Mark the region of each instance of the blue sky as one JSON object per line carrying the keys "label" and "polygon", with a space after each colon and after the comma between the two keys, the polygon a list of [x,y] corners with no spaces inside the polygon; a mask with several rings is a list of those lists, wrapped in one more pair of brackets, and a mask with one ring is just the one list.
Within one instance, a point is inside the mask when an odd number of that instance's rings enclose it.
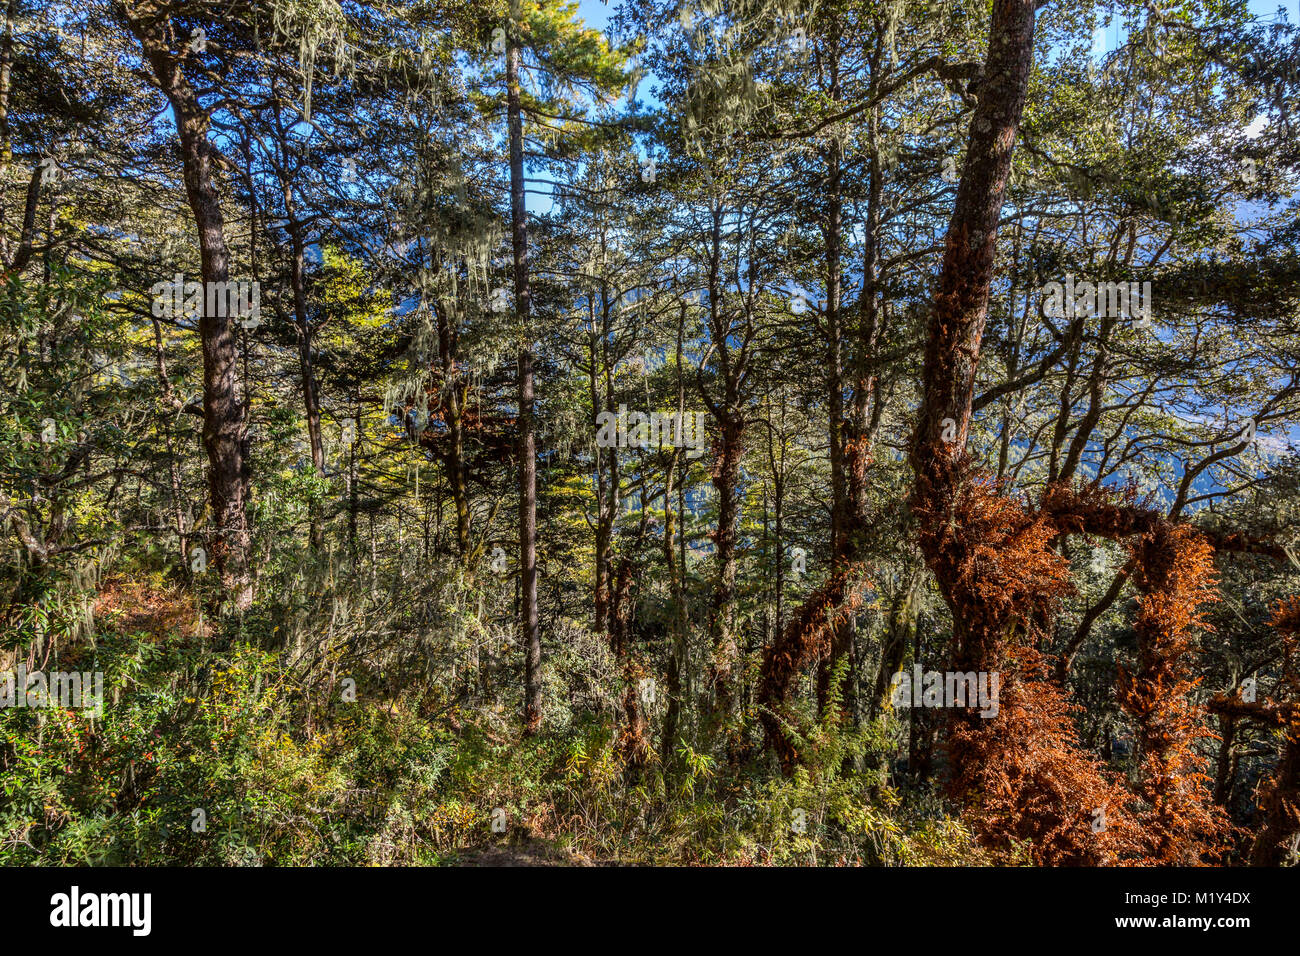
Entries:
{"label": "blue sky", "polygon": [[[1287,10],[1289,21],[1294,24],[1300,21],[1300,0],[1250,0],[1249,9],[1258,17],[1270,17],[1280,8]],[[587,24],[594,28],[603,29],[607,22],[611,13],[616,7],[616,2],[607,4],[598,0],[579,0],[579,8],[580,14]],[[1116,28],[1112,27],[1109,35],[1112,40],[1117,36]]]}
{"label": "blue sky", "polygon": [[[589,25],[596,28],[603,28],[614,5],[605,3],[600,0],[580,0],[579,7],[582,16]],[[1250,0],[1249,9],[1258,16],[1269,16],[1280,7],[1287,9],[1292,24],[1298,20],[1297,0],[1287,0],[1283,3],[1278,0]]]}
{"label": "blue sky", "polygon": [[588,26],[599,29],[603,29],[613,9],[610,5],[597,0],[580,0],[579,7],[580,13]]}

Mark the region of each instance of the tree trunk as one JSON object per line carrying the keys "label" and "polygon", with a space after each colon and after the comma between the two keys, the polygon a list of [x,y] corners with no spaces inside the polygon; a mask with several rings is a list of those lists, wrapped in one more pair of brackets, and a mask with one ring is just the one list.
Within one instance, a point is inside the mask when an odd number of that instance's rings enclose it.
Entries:
{"label": "tree trunk", "polygon": [[[245,411],[237,391],[237,352],[235,326],[232,316],[210,314],[229,311],[213,300],[219,297],[206,295],[199,325],[204,367],[204,444],[209,462],[209,493],[215,532],[211,546],[225,598],[235,610],[246,610],[253,600],[249,566],[250,537],[245,509],[249,486],[245,456]],[[216,185],[217,152],[208,138],[209,119],[167,43],[165,14],[151,3],[123,4],[127,21],[172,108],[180,139],[186,192],[198,233],[202,278],[207,288],[229,280],[229,255],[225,240],[223,215]]]}
{"label": "tree trunk", "polygon": [[729,341],[731,329],[724,316],[721,256],[722,232],[722,209],[720,203],[713,208],[708,278],[709,300],[709,326],[717,352],[723,391],[720,403],[709,405],[719,425],[718,453],[712,476],[712,483],[718,495],[718,519],[714,536],[716,572],[709,612],[709,630],[712,642],[712,658],[709,668],[709,709],[714,719],[715,729],[724,723],[732,708],[734,667],[738,654],[735,632],[735,613],[737,526],[739,511],[738,480],[743,447],[744,423],[739,386],[741,371],[734,359]]}
{"label": "tree trunk", "polygon": [[446,309],[433,306],[439,339],[440,362],[442,371],[441,402],[444,421],[447,427],[447,449],[442,458],[456,513],[456,535],[458,556],[464,561],[469,560],[471,545],[471,517],[469,505],[468,471],[465,459],[463,410],[467,391],[461,371],[457,368],[457,337]]}
{"label": "tree trunk", "polygon": [[[620,469],[617,448],[596,448],[596,523],[594,605],[593,625],[596,633],[606,633],[610,626],[609,613],[613,583],[613,535],[620,499]],[[589,342],[591,370],[589,383],[594,417],[603,409],[600,394],[602,377],[604,393],[603,406],[606,411],[617,414],[609,345],[611,309],[603,282],[599,295],[599,310],[600,332],[596,333],[597,310],[595,290],[590,297],[589,314],[593,324]]]}
{"label": "tree trunk", "polygon": [[1035,0],[994,0],[989,38],[989,52],[970,132],[967,155],[945,241],[944,260],[930,322],[924,362],[922,403],[910,451],[916,482],[912,497],[913,510],[922,516],[922,551],[954,613],[954,666],[958,671],[991,669],[980,651],[965,639],[961,610],[953,601],[955,557],[943,552],[943,528],[955,495],[972,411],[973,393],[994,268],[996,233],[1010,172],[1014,143],[1023,108],[1032,66]]}
{"label": "tree trunk", "polygon": [[1224,715],[1221,720],[1220,743],[1217,756],[1214,792],[1214,799],[1217,804],[1231,810],[1231,799],[1235,784],[1237,768],[1236,732],[1238,718],[1234,715]]}
{"label": "tree trunk", "polygon": [[1265,823],[1257,835],[1251,851],[1250,862],[1252,866],[1280,866],[1287,858],[1292,842],[1300,832],[1300,740],[1296,739],[1297,727],[1294,723],[1286,728],[1287,736],[1277,770],[1272,780],[1268,794],[1263,803]]}
{"label": "tree trunk", "polygon": [[712,707],[716,716],[723,720],[730,711],[733,694],[733,670],[738,654],[735,632],[735,612],[737,528],[739,509],[738,479],[743,437],[743,422],[738,409],[738,395],[728,386],[720,425],[721,436],[719,454],[712,481],[718,495],[718,519],[715,537],[716,578],[710,610],[710,624],[713,641],[713,658],[710,676],[713,696]]}
{"label": "tree trunk", "polygon": [[[972,120],[967,154],[945,242],[945,252],[925,353],[922,406],[911,453],[913,467],[926,483],[943,482],[942,467],[964,447],[969,427],[975,379],[993,275],[996,234],[1009,177],[1015,139],[1022,114],[1032,66],[1035,0],[994,0],[989,40],[989,51],[979,91],[979,102]],[[943,441],[945,419],[952,419],[956,437],[952,443]]]}
{"label": "tree trunk", "polygon": [[[666,472],[664,493],[665,517],[663,547],[674,611],[673,640],[667,668],[667,699],[661,748],[666,766],[672,770],[677,768],[678,737],[683,705],[690,695],[684,686],[683,675],[689,664],[687,643],[689,626],[684,586],[685,560],[675,561],[674,538],[676,534],[676,522],[671,502],[675,477],[677,490],[680,497],[685,476],[681,471],[683,457],[680,449],[674,447]],[[682,365],[684,332],[687,308],[685,301],[680,302],[676,341],[677,405],[678,422],[684,421],[685,389]],[[679,502],[677,515],[684,525],[685,517]],[[684,530],[680,537],[684,540]]]}
{"label": "tree trunk", "polygon": [[164,410],[160,421],[169,467],[169,477],[173,508],[173,516],[175,523],[183,572],[189,573],[189,536],[186,528],[183,487],[172,431],[172,418],[181,405],[175,398],[168,376],[161,325],[155,317],[153,321],[155,352],[155,367],[159,380]]}
{"label": "tree trunk", "polygon": [[[296,217],[296,209],[288,183],[282,187],[291,245],[290,254],[290,276],[295,319],[298,337],[301,387],[303,392],[304,411],[314,472],[318,478],[324,479],[324,457],[319,404],[312,359],[312,332],[307,308],[304,270],[304,243],[301,224]],[[318,504],[313,504],[311,515],[311,547],[318,550],[323,544],[320,510]]]}
{"label": "tree trunk", "polygon": [[536,473],[534,419],[534,382],[530,316],[530,295],[523,158],[523,136],[520,94],[520,68],[522,56],[516,31],[519,25],[512,23],[507,52],[507,99],[514,280],[520,347],[518,362],[518,459],[520,578],[520,638],[525,657],[524,733],[530,736],[540,728],[542,718],[541,681],[541,654],[537,599],[536,534]]}

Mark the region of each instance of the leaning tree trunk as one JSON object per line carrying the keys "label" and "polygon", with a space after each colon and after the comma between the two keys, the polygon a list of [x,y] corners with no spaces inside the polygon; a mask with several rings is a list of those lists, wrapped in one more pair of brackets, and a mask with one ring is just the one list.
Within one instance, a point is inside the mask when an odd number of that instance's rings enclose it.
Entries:
{"label": "leaning tree trunk", "polygon": [[[944,261],[929,327],[923,375],[923,400],[911,451],[912,464],[919,478],[918,497],[944,493],[951,481],[949,464],[964,447],[970,422],[975,378],[993,276],[996,234],[1010,173],[1014,144],[1026,97],[1033,60],[1035,0],[996,0],[993,7],[988,56],[979,91],[979,101],[972,120],[967,153],[945,242]],[[945,420],[951,420],[950,432],[956,440],[944,442]]]}
{"label": "leaning tree trunk", "polygon": [[[953,708],[948,715],[949,794],[963,803],[982,842],[999,851],[1019,841],[1032,840],[1036,862],[1047,865],[1108,863],[1129,846],[1132,826],[1122,813],[1128,795],[1073,743],[1074,730],[1065,696],[1048,680],[1035,645],[1035,625],[1068,589],[1067,568],[1050,545],[1057,532],[1048,518],[1021,508],[974,475],[964,452],[995,263],[995,240],[1032,67],[1036,0],[995,0],[984,67],[928,328],[920,408],[909,454],[916,481],[910,500],[923,556],[953,616],[950,670],[1001,675],[999,712],[988,720],[974,707]],[[1095,808],[1115,821],[1097,833],[1089,825],[1089,811]]]}
{"label": "leaning tree trunk", "polygon": [[[876,295],[879,260],[877,237],[883,190],[879,158],[872,152],[869,177],[863,283],[858,308],[859,316],[853,366],[854,399],[846,416],[843,404],[844,371],[842,361],[845,315],[842,306],[841,230],[843,213],[841,152],[838,144],[832,144],[828,171],[827,240],[826,352],[830,458],[832,487],[831,573],[825,585],[812,593],[788,619],[763,657],[759,688],[760,718],[784,773],[790,775],[801,758],[786,725],[786,703],[799,672],[816,664],[819,713],[824,713],[835,663],[852,651],[856,612],[862,600],[860,534],[866,523],[866,479],[872,436],[868,423],[867,405],[876,397],[877,379],[872,365],[881,330]],[[854,683],[847,674],[840,694],[857,711],[849,693]],[[870,121],[873,132],[877,121],[874,109]]]}
{"label": "leaning tree trunk", "polygon": [[[237,354],[235,325],[231,316],[211,314],[216,303],[206,294],[199,326],[204,368],[203,439],[209,463],[209,496],[215,528],[212,550],[226,600],[237,610],[247,609],[252,603],[252,585],[249,567],[250,538],[245,508],[249,488],[245,457],[245,413],[237,391]],[[202,278],[206,289],[229,280],[229,255],[225,240],[223,215],[216,183],[217,152],[208,137],[209,118],[168,45],[166,11],[152,3],[125,3],[124,15],[174,112],[180,140],[186,193],[199,236]]]}
{"label": "leaning tree trunk", "polygon": [[[1130,810],[1131,794],[1078,743],[1069,703],[1038,648],[1054,619],[1058,600],[1070,591],[1068,564],[1053,547],[1063,534],[1090,533],[1113,540],[1156,532],[1160,516],[1118,501],[1097,486],[1076,492],[1062,485],[1049,486],[1036,510],[1020,506],[975,471],[964,450],[972,413],[974,388],[994,269],[995,240],[1032,64],[1035,0],[995,0],[985,65],[928,330],[920,410],[909,453],[916,480],[910,501],[923,555],[952,613],[953,633],[948,665],[955,672],[1001,676],[996,712],[985,715],[970,705],[950,709],[948,721],[949,795],[962,802],[982,842],[999,851],[1029,840],[1035,862],[1048,865],[1113,863],[1127,858],[1157,863],[1167,851],[1185,860],[1213,851],[1220,831],[1211,813],[1162,848],[1153,849]],[[1152,620],[1147,648],[1177,672],[1182,638],[1168,623]],[[1178,579],[1195,574],[1200,553],[1160,546],[1141,560],[1174,563]],[[1196,736],[1196,709],[1167,681],[1168,711],[1180,713],[1180,735]],[[1182,587],[1164,603],[1194,620],[1202,590]],[[1163,770],[1182,787],[1192,781],[1195,761],[1179,759],[1166,763]]]}
{"label": "leaning tree trunk", "polygon": [[954,613],[954,666],[958,671],[997,669],[977,636],[967,632],[960,604],[953,595],[958,567],[943,545],[950,540],[943,527],[952,521],[952,505],[962,478],[960,466],[972,413],[973,393],[994,268],[996,235],[1011,167],[1013,149],[1032,67],[1035,0],[996,0],[993,7],[987,57],[978,103],[971,122],[967,153],[945,242],[944,259],[930,321],[924,361],[922,402],[909,454],[916,479],[911,506],[920,519],[922,551]]}

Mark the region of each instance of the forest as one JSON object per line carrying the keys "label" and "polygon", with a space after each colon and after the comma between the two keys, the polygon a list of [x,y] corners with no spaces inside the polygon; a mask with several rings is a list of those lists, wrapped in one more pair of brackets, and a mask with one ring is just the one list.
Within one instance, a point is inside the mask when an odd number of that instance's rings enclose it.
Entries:
{"label": "forest", "polygon": [[1300,8],[1257,0],[0,0],[0,866],[454,866],[1283,867],[1300,860]]}

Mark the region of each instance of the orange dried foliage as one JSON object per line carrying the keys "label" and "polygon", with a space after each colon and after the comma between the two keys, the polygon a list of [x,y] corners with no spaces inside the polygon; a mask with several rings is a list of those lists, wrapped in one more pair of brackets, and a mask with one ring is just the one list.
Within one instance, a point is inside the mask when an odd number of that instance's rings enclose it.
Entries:
{"label": "orange dried foliage", "polygon": [[[1014,841],[1031,840],[1034,861],[1046,865],[1195,862],[1215,848],[1223,835],[1223,817],[1214,807],[1192,744],[1209,733],[1200,725],[1201,710],[1190,703],[1191,629],[1200,625],[1199,604],[1212,594],[1212,548],[1191,530],[1164,525],[1157,514],[1136,506],[1131,492],[1121,498],[1101,488],[1048,487],[1036,510],[1020,505],[1005,494],[1004,486],[979,475],[967,462],[940,451],[923,459],[913,500],[922,550],[952,611],[954,632],[951,665],[956,671],[1002,672],[999,713],[989,720],[972,711],[953,710],[947,749],[950,763],[947,791],[964,806],[982,843],[996,851],[1009,849]],[[1146,715],[1144,782],[1151,810],[1132,810],[1132,795],[1077,740],[1065,691],[1046,678],[1046,661],[1034,647],[1051,629],[1062,597],[1071,591],[1066,562],[1052,547],[1061,534],[1086,533],[1117,539],[1144,534],[1140,563],[1147,597],[1140,627],[1146,653],[1133,686],[1133,713]]]}
{"label": "orange dried foliage", "polygon": [[1131,796],[1117,775],[1106,771],[1097,759],[1077,745],[1071,714],[1078,706],[1069,703],[1060,687],[1048,678],[1045,658],[1031,647],[1011,647],[1001,664],[1002,684],[997,715],[991,719],[956,712],[947,744],[952,770],[947,789],[962,805],[982,844],[995,851],[1010,851],[1016,842],[1032,841],[1032,859],[1039,865],[1114,865],[1133,855],[1139,847],[1137,826],[1126,809]]}
{"label": "orange dried foliage", "polygon": [[861,565],[844,565],[833,573],[825,583],[807,599],[766,654],[761,666],[758,696],[761,720],[769,742],[776,752],[784,775],[790,775],[801,757],[785,726],[784,706],[792,683],[802,670],[826,658],[830,651],[832,637],[840,626],[855,614],[862,601],[864,586],[859,581]]}
{"label": "orange dried foliage", "polygon": [[1187,526],[1161,522],[1134,543],[1135,584],[1143,594],[1134,624],[1138,642],[1137,670],[1132,673],[1121,666],[1117,683],[1120,708],[1132,717],[1141,759],[1137,789],[1146,806],[1136,813],[1143,832],[1144,862],[1166,865],[1196,865],[1218,853],[1230,828],[1224,813],[1213,801],[1211,779],[1205,772],[1205,759],[1194,751],[1197,740],[1216,737],[1204,724],[1204,708],[1192,702],[1191,696],[1199,680],[1192,677],[1192,664],[1197,652],[1192,629],[1206,627],[1200,607],[1216,600],[1213,549],[1199,533]]}
{"label": "orange dried foliage", "polygon": [[1092,484],[1077,488],[1058,483],[1046,488],[1038,509],[1052,519],[1060,534],[1090,534],[1113,540],[1119,540],[1150,531],[1163,521],[1159,514],[1137,504],[1135,489],[1129,487],[1118,492]]}
{"label": "orange dried foliage", "polygon": [[931,488],[949,490],[913,500],[921,528],[920,545],[952,610],[954,623],[953,670],[1001,673],[998,715],[988,719],[971,710],[953,710],[947,747],[950,769],[946,790],[962,804],[982,844],[995,851],[1010,851],[1015,842],[1032,841],[1033,860],[1042,865],[1103,865],[1117,862],[1136,846],[1132,822],[1125,810],[1127,795],[1116,776],[1105,772],[1096,758],[1077,745],[1071,706],[1062,690],[1047,678],[1046,662],[1034,646],[1070,588],[1067,563],[1051,547],[1060,530],[1051,513],[1029,511],[1005,495],[1002,486],[971,471],[965,463],[950,459],[931,475]]}
{"label": "orange dried foliage", "polygon": [[[1279,601],[1270,620],[1271,625],[1282,634],[1287,644],[1288,650],[1294,651],[1297,647],[1297,639],[1300,635],[1300,596],[1293,597]],[[1294,666],[1294,658],[1288,656],[1288,660]]]}

